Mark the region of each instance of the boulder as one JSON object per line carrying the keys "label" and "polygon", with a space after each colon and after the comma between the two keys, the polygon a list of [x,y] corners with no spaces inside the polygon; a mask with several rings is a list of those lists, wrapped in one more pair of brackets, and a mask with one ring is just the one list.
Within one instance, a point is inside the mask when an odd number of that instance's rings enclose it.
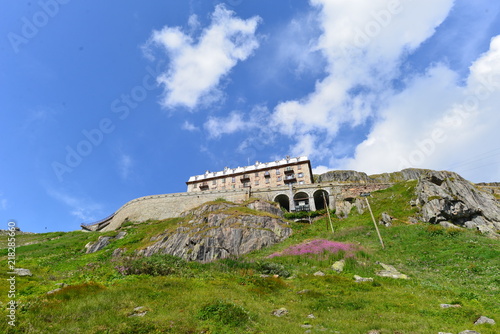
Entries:
{"label": "boulder", "polygon": [[463,331],[457,334],[480,334],[479,332],[472,330],[466,330],[464,331]]}
{"label": "boulder", "polygon": [[107,246],[112,238],[113,237],[110,237],[100,236],[96,242],[89,242],[89,243],[85,245],[87,255],[88,254],[93,253],[98,251],[102,249]]}
{"label": "boulder", "polygon": [[313,274],[315,276],[325,276],[325,272],[324,274],[322,271],[318,271]]}
{"label": "boulder", "polygon": [[483,324],[490,324],[494,325],[496,323],[495,320],[492,319],[485,316],[480,316],[482,317],[478,318],[474,324],[476,325]]}
{"label": "boulder", "polygon": [[147,256],[157,253],[168,254],[180,257],[186,260],[194,261],[207,262],[232,256],[238,256],[282,241],[292,234],[292,230],[288,224],[276,216],[256,211],[255,214],[244,212],[239,213],[236,205],[230,203],[223,202],[214,204],[207,204],[185,213],[184,217],[189,218],[186,222],[180,223],[175,230],[168,230],[153,239],[157,242],[146,248],[138,251],[138,255]]}
{"label": "boulder", "polygon": [[344,268],[345,264],[345,260],[343,259],[340,260],[335,262],[332,266],[332,270],[336,271],[338,273],[342,272]]}
{"label": "boulder", "polygon": [[379,271],[375,274],[382,277],[389,277],[397,279],[408,279],[410,278],[406,275],[401,273],[394,267],[380,262],[376,262],[379,264],[385,269],[380,271]]}
{"label": "boulder", "polygon": [[289,313],[287,309],[285,308],[280,308],[278,309],[273,311],[272,314],[277,317],[280,317],[288,314]]}
{"label": "boulder", "polygon": [[421,209],[420,215],[422,220],[433,224],[439,224],[445,222],[458,226],[475,229],[487,234],[494,236],[498,236],[497,231],[500,230],[500,203],[489,193],[481,190],[474,185],[455,173],[443,171],[429,171],[428,173],[421,175],[416,190],[417,197],[416,202]]}
{"label": "boulder", "polygon": [[393,217],[391,217],[388,213],[384,212],[383,212],[381,216],[381,219],[379,220],[379,224],[388,227],[392,226],[392,223]]}
{"label": "boulder", "polygon": [[32,274],[30,270],[29,269],[19,268],[15,268],[14,271],[15,274],[19,276],[32,276]]}
{"label": "boulder", "polygon": [[372,282],[373,280],[374,279],[370,277],[368,278],[364,278],[360,276],[356,275],[354,275],[354,278],[356,283],[363,282]]}

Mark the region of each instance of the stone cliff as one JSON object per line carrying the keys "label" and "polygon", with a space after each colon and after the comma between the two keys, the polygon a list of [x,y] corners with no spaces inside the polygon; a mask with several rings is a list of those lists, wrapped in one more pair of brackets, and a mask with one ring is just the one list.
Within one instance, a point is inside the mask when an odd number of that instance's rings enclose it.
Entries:
{"label": "stone cliff", "polygon": [[[156,243],[139,251],[137,255],[148,256],[157,253],[170,254],[184,259],[205,262],[244,254],[282,241],[292,234],[292,229],[281,219],[282,214],[280,209],[269,203],[262,201],[250,203],[247,207],[242,207],[235,204],[225,202],[206,204],[182,214],[185,218],[185,222],[180,224],[173,230],[165,231],[151,239]],[[259,208],[259,212],[250,207]]]}

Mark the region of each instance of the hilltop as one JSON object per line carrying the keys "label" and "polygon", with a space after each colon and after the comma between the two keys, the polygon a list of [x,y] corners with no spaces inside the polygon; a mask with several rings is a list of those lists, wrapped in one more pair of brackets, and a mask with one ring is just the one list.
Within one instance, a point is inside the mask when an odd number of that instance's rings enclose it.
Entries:
{"label": "hilltop", "polygon": [[[404,176],[400,179],[390,176],[393,187],[373,192],[368,199],[385,245],[381,248],[365,199],[359,198],[347,199],[338,205],[336,212],[317,211],[303,215],[280,212],[272,203],[255,199],[238,204],[221,198],[187,211],[177,218],[140,222],[128,221],[115,231],[26,234],[17,236],[16,267],[30,269],[32,276],[17,277],[17,327],[10,327],[4,321],[0,327],[6,333],[304,333],[459,333],[469,329],[484,334],[498,333],[500,317],[500,286],[498,224],[498,200],[492,185],[482,189],[450,172],[421,171],[416,177]],[[482,316],[495,320],[497,324],[473,324]],[[6,285],[0,292],[3,310],[8,302]],[[2,250],[2,263],[6,263],[8,251]],[[1,280],[8,278],[3,269]]]}

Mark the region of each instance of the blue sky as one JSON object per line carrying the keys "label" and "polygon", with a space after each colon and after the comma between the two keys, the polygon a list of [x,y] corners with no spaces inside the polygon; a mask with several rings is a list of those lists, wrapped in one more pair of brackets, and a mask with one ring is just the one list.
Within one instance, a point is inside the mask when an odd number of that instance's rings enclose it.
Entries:
{"label": "blue sky", "polygon": [[37,232],[79,229],[79,225],[103,218],[131,199],[148,195],[185,191],[189,176],[260,161],[270,161],[287,156],[309,155],[316,173],[337,169],[353,169],[370,173],[389,172],[411,167],[454,170],[473,182],[500,181],[500,147],[498,143],[500,86],[500,3],[490,0],[421,0],[355,0],[276,0],[271,3],[262,0],[192,1],[123,1],[20,0],[2,2],[0,25],[0,91],[0,220],[5,227],[10,219],[15,219],[22,230]]}

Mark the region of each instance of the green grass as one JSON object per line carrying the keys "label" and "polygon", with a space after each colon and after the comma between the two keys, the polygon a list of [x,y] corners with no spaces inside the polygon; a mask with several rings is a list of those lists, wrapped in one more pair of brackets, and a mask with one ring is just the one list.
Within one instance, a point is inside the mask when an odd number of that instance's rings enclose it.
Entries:
{"label": "green grass", "polygon": [[[436,333],[440,331],[455,333],[471,328],[483,334],[499,333],[499,325],[472,325],[483,314],[500,322],[500,243],[470,230],[450,229],[428,224],[410,224],[408,217],[416,214],[416,209],[408,204],[414,193],[415,182],[404,182],[385,190],[372,193],[369,201],[377,220],[384,211],[395,218],[391,227],[380,227],[385,246],[382,250],[368,211],[360,215],[354,209],[347,219],[333,218],[334,234],[329,228],[328,218],[324,217],[313,224],[290,223],[295,233],[282,243],[243,256],[202,264],[159,255],[143,260],[122,260],[110,256],[115,248],[128,248],[127,255],[152,243],[151,237],[186,223],[182,218],[136,224],[130,223],[123,227],[127,234],[124,239],[112,241],[109,246],[94,254],[85,254],[85,245],[103,235],[114,236],[117,231],[104,234],[75,232],[17,236],[18,244],[37,242],[17,248],[17,267],[30,268],[34,276],[17,278],[17,326],[13,328],[0,321],[0,332],[13,333],[305,333],[301,325],[310,324],[313,332],[365,333],[375,328],[385,333]],[[346,253],[268,257],[293,245],[312,239],[325,239],[354,244],[356,250]],[[383,268],[376,261],[393,265],[411,279],[399,280],[375,276],[375,272]],[[345,270],[339,274],[331,270],[331,263],[346,258]],[[7,284],[0,284],[0,297],[4,313],[7,300]],[[228,212],[239,216],[254,213],[243,208],[230,208]],[[272,315],[272,311],[282,307],[288,308],[289,314],[279,318]],[[352,275],[375,278],[373,282],[355,283]],[[147,313],[144,317],[132,317],[135,308],[142,306]],[[141,270],[123,273],[119,268],[124,265],[134,265]],[[63,282],[70,285],[51,295],[45,294]],[[441,303],[461,304],[461,308],[441,309]],[[7,279],[6,268],[1,267],[0,279]],[[2,263],[6,264],[6,249],[1,249]],[[323,271],[326,276],[313,276],[316,271]]]}

